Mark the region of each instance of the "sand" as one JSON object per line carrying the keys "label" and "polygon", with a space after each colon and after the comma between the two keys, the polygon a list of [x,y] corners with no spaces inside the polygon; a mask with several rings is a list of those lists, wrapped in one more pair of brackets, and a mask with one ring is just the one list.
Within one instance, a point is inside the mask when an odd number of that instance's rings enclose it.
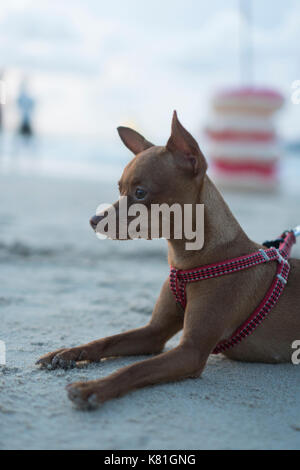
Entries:
{"label": "sand", "polygon": [[[88,220],[100,202],[111,202],[117,197],[116,183],[68,180],[56,178],[0,175],[0,320],[0,339],[7,343],[7,365],[0,367],[0,449],[300,449],[300,366],[237,363],[220,356],[210,358],[202,378],[146,388],[107,403],[94,412],[77,411],[67,398],[64,386],[73,381],[95,379],[142,358],[125,358],[110,360],[82,369],[46,371],[33,365],[41,354],[63,346],[71,346],[145,324],[148,320],[161,285],[168,273],[165,241],[110,242],[97,240],[88,224]],[[234,212],[251,237],[259,241],[279,235],[282,230],[300,224],[299,195],[295,189],[273,196],[227,194],[226,198]],[[178,335],[167,344],[169,349],[178,343]],[[299,257],[299,243],[294,252]]]}

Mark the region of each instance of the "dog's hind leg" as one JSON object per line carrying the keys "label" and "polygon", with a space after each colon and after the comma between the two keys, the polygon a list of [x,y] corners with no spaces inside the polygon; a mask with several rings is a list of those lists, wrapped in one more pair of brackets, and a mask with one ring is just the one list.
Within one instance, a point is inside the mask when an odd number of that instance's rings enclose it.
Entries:
{"label": "dog's hind leg", "polygon": [[101,339],[74,348],[62,349],[49,353],[41,357],[36,363],[51,368],[61,367],[66,368],[75,366],[77,361],[84,361],[97,362],[104,358],[119,356],[153,354],[161,352],[166,342],[183,327],[183,314],[175,301],[167,280],[164,284],[160,295],[153,312],[151,320],[146,326],[133,330]]}

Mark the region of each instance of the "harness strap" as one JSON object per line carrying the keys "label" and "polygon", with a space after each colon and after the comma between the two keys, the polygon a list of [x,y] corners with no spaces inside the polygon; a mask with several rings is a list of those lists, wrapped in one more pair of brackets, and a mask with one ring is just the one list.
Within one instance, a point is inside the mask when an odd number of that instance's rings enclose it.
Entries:
{"label": "harness strap", "polygon": [[274,245],[280,248],[273,247],[266,249],[262,249],[252,254],[235,258],[226,261],[188,270],[179,270],[173,267],[170,270],[170,287],[174,295],[177,302],[185,309],[186,305],[186,284],[189,282],[195,282],[207,279],[218,277],[240,271],[261,264],[276,260],[278,264],[276,275],[265,297],[253,313],[233,334],[229,340],[225,340],[218,344],[212,353],[215,354],[221,353],[239,343],[245,338],[251,334],[270,312],[279,299],[287,282],[290,269],[287,259],[289,258],[292,246],[296,241],[296,237],[300,232],[295,230],[284,232]]}

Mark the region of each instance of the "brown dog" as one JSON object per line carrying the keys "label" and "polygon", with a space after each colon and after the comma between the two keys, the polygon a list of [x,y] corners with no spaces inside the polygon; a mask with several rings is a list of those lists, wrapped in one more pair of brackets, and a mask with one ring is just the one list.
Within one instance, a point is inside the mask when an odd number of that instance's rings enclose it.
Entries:
{"label": "brown dog", "polygon": [[[276,273],[276,262],[270,262],[231,275],[187,284],[187,305],[185,311],[177,304],[169,286],[169,279],[165,282],[149,323],[144,327],[69,349],[63,349],[47,354],[39,359],[38,364],[50,367],[70,367],[83,360],[96,362],[108,357],[131,355],[158,354],[153,357],[122,369],[101,380],[75,383],[67,387],[69,398],[79,406],[91,407],[141,387],[158,383],[199,376],[203,371],[208,357],[218,342],[227,338],[250,316],[265,295]],[[169,263],[177,269],[188,269],[233,258],[255,252],[263,246],[250,240],[237,222],[220,194],[206,174],[207,164],[195,140],[182,126],[174,113],[171,136],[165,148],[154,146],[133,130],[123,127],[118,129],[121,138],[125,144],[136,156],[126,167],[120,181],[120,194],[128,196],[129,204],[141,199],[146,206],[154,203],[205,204],[205,243],[202,250],[188,252],[185,248],[185,240],[168,239],[169,251]],[[291,360],[291,344],[300,337],[300,260],[290,259],[291,270],[285,291],[269,316],[250,336],[225,353],[231,359],[272,363],[287,362]],[[179,345],[170,351],[161,353],[166,342],[183,327],[183,334]],[[94,230],[102,216],[90,219]],[[118,209],[119,201],[113,206]]]}

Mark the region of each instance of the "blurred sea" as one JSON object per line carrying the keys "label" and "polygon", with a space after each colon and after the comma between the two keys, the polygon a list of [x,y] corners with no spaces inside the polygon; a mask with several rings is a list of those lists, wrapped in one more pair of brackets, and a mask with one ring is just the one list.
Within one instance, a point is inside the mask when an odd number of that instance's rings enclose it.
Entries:
{"label": "blurred sea", "polygon": [[[116,183],[127,163],[131,158],[130,152],[118,145],[105,145],[102,140],[94,137],[78,136],[67,137],[55,136],[40,136],[27,144],[18,140],[13,135],[3,135],[0,141],[0,173],[5,174],[16,174],[20,175],[56,177],[67,179],[102,181]],[[283,150],[283,156],[281,164],[281,187],[286,193],[300,194],[300,151],[292,151],[286,145]]]}
{"label": "blurred sea", "polygon": [[132,156],[126,150],[122,149],[118,152],[117,148],[110,147],[104,144],[100,139],[77,136],[73,137],[47,136],[41,136],[28,142],[21,141],[11,135],[5,135],[0,141],[0,170],[2,174],[16,174],[57,177],[67,179],[93,180],[100,181],[113,181],[120,176],[124,167]]}

